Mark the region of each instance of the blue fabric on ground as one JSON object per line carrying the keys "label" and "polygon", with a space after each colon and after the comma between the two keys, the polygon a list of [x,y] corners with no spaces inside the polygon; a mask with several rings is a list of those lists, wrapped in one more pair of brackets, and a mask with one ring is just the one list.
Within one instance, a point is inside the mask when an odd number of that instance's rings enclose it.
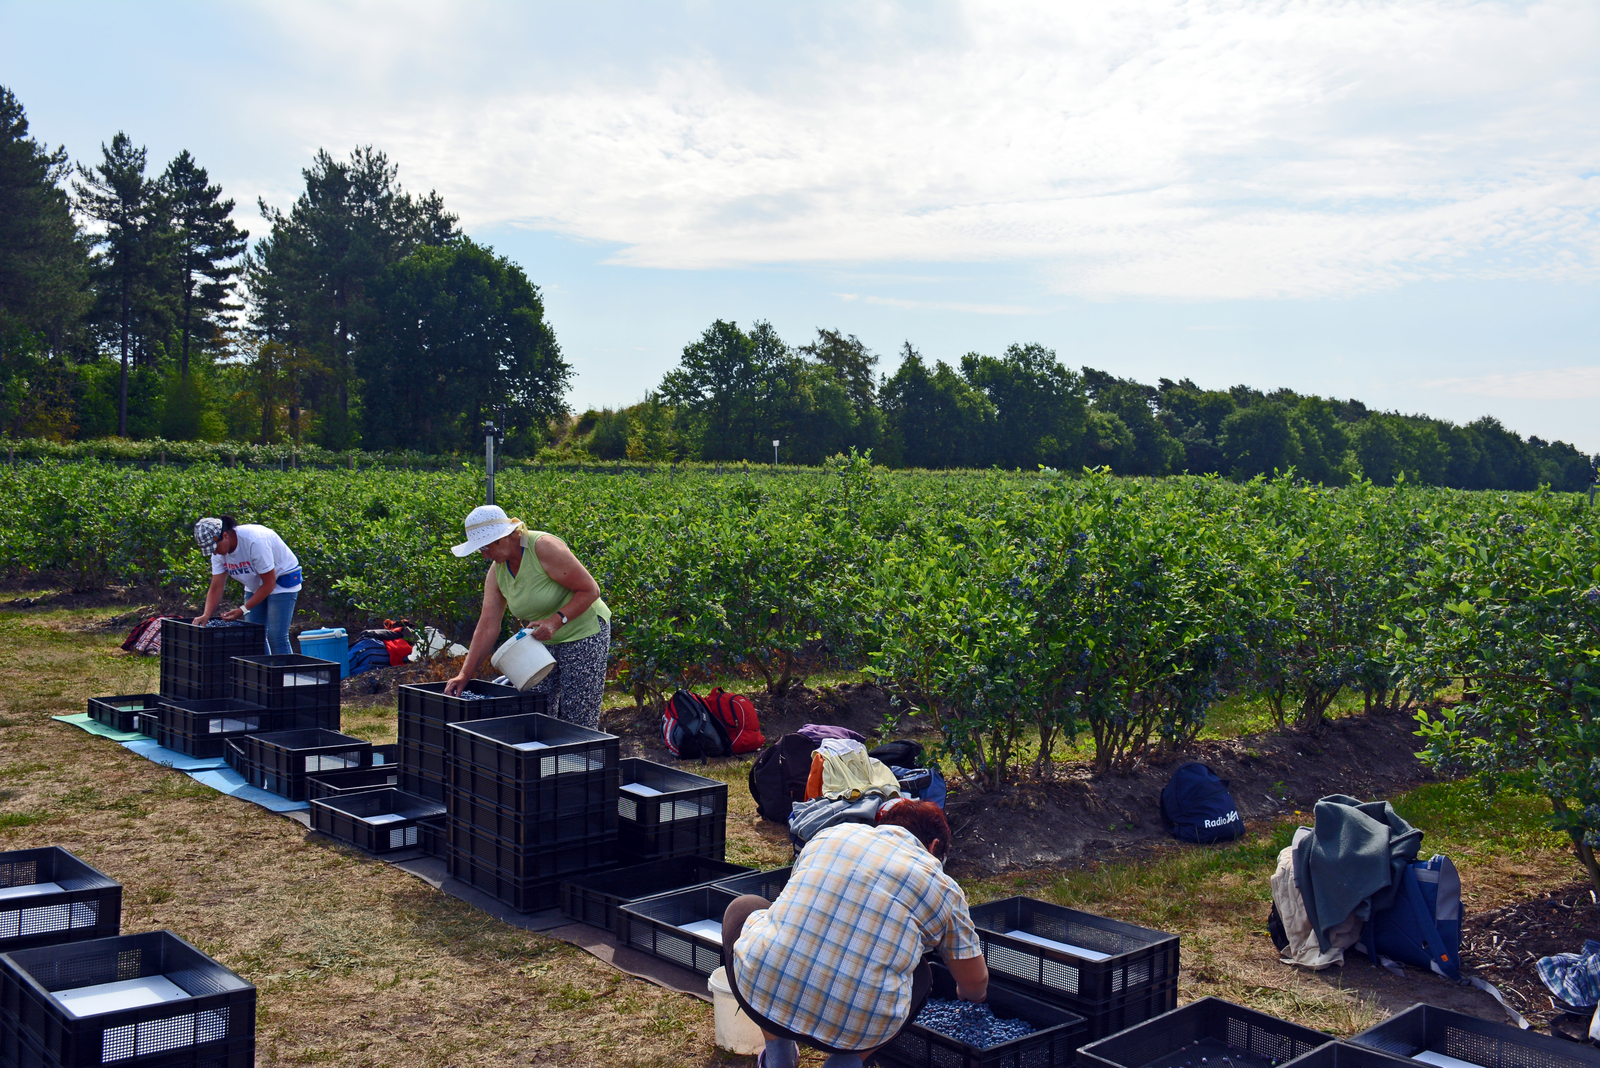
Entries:
{"label": "blue fabric on ground", "polygon": [[145,739],[127,741],[120,743],[126,748],[156,763],[165,765],[181,771],[190,771],[216,768],[227,766],[224,758],[199,758],[186,755],[163,747],[153,740]]}
{"label": "blue fabric on ground", "polygon": [[249,784],[233,768],[225,766],[217,769],[189,771],[189,776],[198,782],[220,792],[255,804],[274,812],[296,811],[310,809],[307,801],[293,801]]}
{"label": "blue fabric on ground", "polygon": [[119,742],[148,739],[145,735],[135,732],[127,732],[119,731],[93,720],[87,713],[78,713],[73,715],[55,716],[51,718],[80,728],[92,734]]}
{"label": "blue fabric on ground", "polygon": [[1552,993],[1573,1007],[1586,1008],[1600,1003],[1600,941],[1586,940],[1581,953],[1563,953],[1539,959],[1536,963],[1536,969],[1541,979]]}

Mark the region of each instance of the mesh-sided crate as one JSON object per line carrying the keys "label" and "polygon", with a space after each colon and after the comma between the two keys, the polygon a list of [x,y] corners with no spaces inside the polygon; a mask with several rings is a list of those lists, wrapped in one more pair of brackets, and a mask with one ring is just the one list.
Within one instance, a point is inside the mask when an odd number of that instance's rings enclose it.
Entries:
{"label": "mesh-sided crate", "polygon": [[453,723],[542,712],[548,708],[548,698],[542,694],[531,694],[512,687],[479,680],[470,680],[463,689],[478,696],[474,698],[445,695],[443,682],[400,686],[397,695],[399,728],[399,739],[403,742],[408,740],[445,749],[448,743],[443,727]]}
{"label": "mesh-sided crate", "polygon": [[12,1063],[73,1068],[123,1063],[153,1068],[175,1065],[249,1068],[254,1062],[256,991],[251,984],[167,930],[12,952],[0,957],[0,1011],[6,1012]]}
{"label": "mesh-sided crate", "polygon": [[332,771],[307,774],[307,800],[340,796],[386,788],[398,788],[399,778],[398,770],[393,764],[345,771]]}
{"label": "mesh-sided crate", "polygon": [[527,782],[486,769],[454,764],[450,767],[450,778],[454,791],[466,793],[507,810],[523,814],[558,817],[564,813],[585,811],[597,805],[609,806],[614,813],[617,808],[619,773],[616,769],[564,774]]}
{"label": "mesh-sided crate", "polygon": [[161,699],[158,694],[134,694],[93,698],[87,700],[87,713],[92,720],[117,731],[134,732],[138,730],[137,718],[140,713],[149,713],[157,711]]}
{"label": "mesh-sided crate", "polygon": [[399,761],[399,747],[397,743],[387,743],[372,745],[372,762],[374,766],[396,766]]}
{"label": "mesh-sided crate", "polygon": [[725,854],[728,784],[642,759],[630,758],[619,761],[621,774],[617,805],[619,813],[619,853],[624,859],[641,862],[678,856],[702,856],[721,860]]}
{"label": "mesh-sided crate", "polygon": [[1352,1044],[1407,1059],[1429,1054],[1490,1068],[1593,1068],[1600,1065],[1600,1050],[1588,1046],[1426,1004],[1418,1004],[1347,1040]]}
{"label": "mesh-sided crate", "polygon": [[775,902],[787,883],[792,869],[788,866],[768,871],[758,871],[747,874],[716,880],[716,885],[737,895],[753,895],[762,897],[771,902]]}
{"label": "mesh-sided crate", "polygon": [[447,860],[451,876],[456,879],[488,894],[519,912],[534,912],[555,908],[559,903],[560,878],[530,879],[516,879],[493,867],[482,863],[472,857],[449,852]]}
{"label": "mesh-sided crate", "polygon": [[721,963],[721,924],[725,911],[736,895],[713,884],[635,901],[617,909],[618,940],[628,946],[672,962],[708,977]]}
{"label": "mesh-sided crate", "polygon": [[721,886],[728,876],[752,873],[748,867],[700,857],[677,857],[622,868],[563,881],[560,888],[562,912],[575,920],[616,932],[618,927],[617,909],[621,906],[645,898],[712,883]]}
{"label": "mesh-sided crate", "polygon": [[[1074,1063],[1078,1048],[1087,1038],[1087,1023],[1082,1016],[1015,991],[990,985],[986,1002],[999,1019],[1024,1019],[1036,1028],[1031,1034],[980,1048],[913,1021],[907,1024],[895,1039],[881,1049],[877,1056],[883,1063],[916,1068],[1068,1068]],[[956,982],[942,963],[932,963],[933,980],[930,998],[949,999],[956,998]]]}
{"label": "mesh-sided crate", "polygon": [[419,847],[430,856],[443,860],[448,859],[448,827],[449,819],[446,815],[426,818],[418,821],[419,835]]}
{"label": "mesh-sided crate", "polygon": [[120,930],[122,886],[64,849],[53,846],[0,853],[0,953],[48,945],[115,936]]}
{"label": "mesh-sided crate", "polygon": [[272,712],[250,703],[227,698],[184,700],[163,697],[155,738],[164,747],[197,758],[221,758],[225,756],[224,741],[244,735],[281,730],[285,725],[286,714]]}
{"label": "mesh-sided crate", "polygon": [[[1316,1049],[1286,1063],[1297,1068],[1417,1068],[1416,1061],[1392,1056],[1382,1051],[1341,1041],[1330,1041]],[[1557,1062],[1553,1063],[1576,1063],[1590,1065],[1596,1063],[1592,1048],[1588,1050],[1591,1059]],[[1559,1045],[1570,1046],[1575,1044],[1561,1040],[1549,1039]],[[1542,1038],[1547,1036],[1532,1035],[1536,1038]]]}
{"label": "mesh-sided crate", "polygon": [[338,663],[296,654],[232,657],[230,696],[261,705],[274,711],[294,712],[294,729],[337,729],[340,721],[340,669]]}
{"label": "mesh-sided crate", "polygon": [[1330,1042],[1332,1036],[1213,997],[1207,997],[1081,1047],[1077,1063],[1084,1068],[1180,1068],[1205,1061],[1236,1068],[1281,1068],[1282,1064]]}
{"label": "mesh-sided crate", "polygon": [[520,847],[546,846],[575,840],[616,835],[618,818],[616,803],[603,801],[583,808],[571,808],[552,814],[529,815],[499,806],[466,791],[452,789],[448,794],[446,803],[452,819],[483,833]]}
{"label": "mesh-sided crate", "polygon": [[208,699],[229,697],[232,677],[231,658],[263,654],[266,646],[265,629],[261,624],[242,622],[223,627],[200,627],[175,619],[161,620],[160,691],[163,697],[186,699]]}
{"label": "mesh-sided crate", "polygon": [[251,784],[288,799],[298,801],[309,799],[308,774],[360,769],[370,766],[370,745],[368,741],[325,729],[311,729],[254,734],[229,744],[243,747],[248,760],[249,771],[239,769]]}
{"label": "mesh-sided crate", "polygon": [[419,825],[420,821],[435,819],[446,814],[442,804],[393,789],[379,789],[337,797],[315,799],[309,804],[313,830],[373,853],[385,853],[422,847],[423,832]]}
{"label": "mesh-sided crate", "polygon": [[448,751],[454,765],[491,771],[521,783],[535,783],[561,776],[615,770],[619,765],[620,740],[616,736],[588,729],[542,714],[527,714],[452,723],[448,732]]}
{"label": "mesh-sided crate", "polygon": [[1045,1001],[1071,1009],[1089,1019],[1091,1037],[1098,1039],[1175,1008],[1180,943],[1178,936],[1024,897],[1012,897],[973,907],[971,912],[988,965],[996,980]]}
{"label": "mesh-sided crate", "polygon": [[534,847],[518,846],[479,831],[452,817],[449,824],[450,853],[452,858],[469,856],[477,864],[488,866],[515,880],[534,881],[588,873],[615,866],[617,854],[615,835],[603,835],[581,840]]}

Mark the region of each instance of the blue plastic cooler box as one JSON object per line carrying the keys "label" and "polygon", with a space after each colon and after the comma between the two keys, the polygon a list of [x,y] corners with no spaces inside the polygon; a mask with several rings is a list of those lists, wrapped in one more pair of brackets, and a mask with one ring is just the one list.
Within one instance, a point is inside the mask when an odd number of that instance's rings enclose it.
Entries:
{"label": "blue plastic cooler box", "polygon": [[302,631],[298,636],[301,654],[335,662],[340,665],[340,677],[344,678],[349,676],[348,656],[349,646],[346,629],[342,628],[322,628],[322,629]]}

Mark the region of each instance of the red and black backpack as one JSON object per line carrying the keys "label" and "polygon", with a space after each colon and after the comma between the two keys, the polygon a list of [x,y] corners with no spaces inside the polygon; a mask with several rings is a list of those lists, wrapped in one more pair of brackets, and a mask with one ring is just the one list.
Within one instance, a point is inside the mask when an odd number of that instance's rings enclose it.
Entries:
{"label": "red and black backpack", "polygon": [[721,757],[730,754],[732,743],[727,730],[700,697],[680,688],[666,703],[663,710],[663,735],[665,745],[674,756],[687,759]]}
{"label": "red and black backpack", "polygon": [[714,688],[703,698],[711,712],[723,726],[730,740],[730,753],[736,755],[753,752],[761,748],[765,743],[754,704],[749,697],[742,694],[730,694],[719,688]]}

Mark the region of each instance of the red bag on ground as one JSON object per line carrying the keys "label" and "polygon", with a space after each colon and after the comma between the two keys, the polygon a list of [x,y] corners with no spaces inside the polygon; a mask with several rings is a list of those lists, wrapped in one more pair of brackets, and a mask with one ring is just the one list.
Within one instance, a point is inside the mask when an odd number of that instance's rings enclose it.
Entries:
{"label": "red bag on ground", "polygon": [[390,666],[397,666],[406,662],[413,650],[413,644],[401,638],[383,641],[388,654]]}
{"label": "red bag on ground", "polygon": [[756,751],[765,744],[753,702],[745,695],[728,693],[719,688],[714,688],[705,696],[704,701],[712,713],[725,728],[731,742],[731,753],[737,755]]}

